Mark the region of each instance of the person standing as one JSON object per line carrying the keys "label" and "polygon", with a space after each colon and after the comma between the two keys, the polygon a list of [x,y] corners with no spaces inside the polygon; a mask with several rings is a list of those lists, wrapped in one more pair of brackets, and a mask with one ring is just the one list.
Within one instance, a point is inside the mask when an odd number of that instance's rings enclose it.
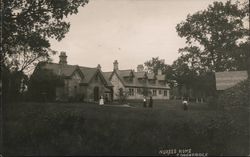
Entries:
{"label": "person standing", "polygon": [[149,107],[152,108],[153,106],[153,101],[152,96],[150,96],[149,103]]}
{"label": "person standing", "polygon": [[145,103],[147,103],[146,98],[144,95],[143,100],[143,106],[145,109],[147,104]]}
{"label": "person standing", "polygon": [[99,101],[99,105],[104,105],[104,101],[103,96],[101,96]]}
{"label": "person standing", "polygon": [[184,110],[187,111],[188,109],[188,102],[185,98],[182,103],[183,105]]}

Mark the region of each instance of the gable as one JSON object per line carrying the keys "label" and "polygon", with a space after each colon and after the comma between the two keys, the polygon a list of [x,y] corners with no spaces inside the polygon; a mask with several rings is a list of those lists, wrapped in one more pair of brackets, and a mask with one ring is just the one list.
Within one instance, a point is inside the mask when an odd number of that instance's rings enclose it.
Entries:
{"label": "gable", "polygon": [[120,89],[118,88],[123,88],[124,87],[124,83],[123,82],[119,77],[116,72],[112,72],[114,73],[111,75],[110,81],[113,85],[114,87]]}
{"label": "gable", "polygon": [[125,86],[124,83],[123,79],[121,78],[120,78],[119,74],[115,71],[114,70],[110,77],[110,80],[113,85],[115,84],[113,83],[117,84],[118,82],[124,86]]}
{"label": "gable", "polygon": [[89,83],[101,83],[105,85],[108,85],[108,83],[105,79],[101,72],[98,70],[96,72],[91,79]]}
{"label": "gable", "polygon": [[71,77],[74,81],[75,80],[80,83],[81,82],[83,78],[79,72],[79,71],[76,70],[72,75]]}

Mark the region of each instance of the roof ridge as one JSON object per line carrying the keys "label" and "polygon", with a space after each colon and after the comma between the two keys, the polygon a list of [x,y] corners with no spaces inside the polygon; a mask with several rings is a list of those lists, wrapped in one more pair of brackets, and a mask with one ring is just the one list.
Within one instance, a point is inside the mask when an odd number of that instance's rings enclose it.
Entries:
{"label": "roof ridge", "polygon": [[117,70],[120,71],[132,71],[132,69],[125,69],[127,70],[123,69],[125,70]]}
{"label": "roof ridge", "polygon": [[104,73],[112,73],[113,71],[104,72],[102,71]]}
{"label": "roof ridge", "polygon": [[79,68],[85,68],[92,69],[96,69],[98,68],[92,67],[79,66]]}

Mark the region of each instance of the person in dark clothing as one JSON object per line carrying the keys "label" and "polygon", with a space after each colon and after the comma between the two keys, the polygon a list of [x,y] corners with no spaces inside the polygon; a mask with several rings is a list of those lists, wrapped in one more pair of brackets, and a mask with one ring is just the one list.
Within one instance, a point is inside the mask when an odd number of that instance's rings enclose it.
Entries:
{"label": "person in dark clothing", "polygon": [[109,101],[108,97],[109,96],[105,95],[105,103],[108,103]]}
{"label": "person in dark clothing", "polygon": [[150,96],[149,103],[149,107],[152,108],[153,106],[153,101],[152,96]]}

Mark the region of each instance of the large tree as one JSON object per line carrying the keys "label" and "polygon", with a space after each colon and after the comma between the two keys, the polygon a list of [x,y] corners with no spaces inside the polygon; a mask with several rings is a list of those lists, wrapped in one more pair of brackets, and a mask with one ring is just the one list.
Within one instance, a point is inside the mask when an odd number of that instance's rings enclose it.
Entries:
{"label": "large tree", "polygon": [[152,58],[144,63],[145,66],[148,72],[152,72],[156,74],[158,74],[158,70],[161,70],[163,75],[165,75],[167,82],[171,85],[169,86],[173,86],[173,70],[171,66],[165,63],[164,59],[160,59],[159,57],[152,57]]}
{"label": "large tree", "polygon": [[[66,33],[69,31],[70,23],[65,21],[65,17],[69,16],[69,15],[78,13],[79,6],[84,6],[89,0],[3,0],[2,11],[3,24],[2,25],[2,45],[3,50],[1,63],[8,64],[12,63],[14,67],[21,71],[27,67],[27,63],[31,63],[37,59],[42,58],[49,58],[51,52],[50,47],[49,39],[53,38],[59,41],[64,38]],[[19,55],[24,58],[26,57],[25,63],[21,64],[21,60],[17,59]],[[17,67],[15,66],[20,65]]]}
{"label": "large tree", "polygon": [[229,70],[234,70],[241,69],[240,65],[238,65],[236,60],[244,58],[237,50],[240,46],[240,43],[244,43],[249,35],[248,27],[246,27],[246,19],[248,19],[249,7],[247,2],[240,4],[242,3],[237,2],[233,4],[231,1],[227,1],[225,4],[221,2],[215,2],[206,9],[187,16],[186,20],[178,24],[176,27],[177,32],[180,37],[185,37],[187,45],[185,48],[180,49],[180,51],[185,58],[195,62],[204,70],[218,71]]}
{"label": "large tree", "polygon": [[3,78],[4,90],[5,92],[3,94],[11,93],[12,84],[21,80],[25,70],[28,70],[33,63],[36,63],[42,60],[48,60],[55,51],[50,49],[50,39],[55,39],[59,41],[64,38],[70,27],[70,23],[65,21],[65,18],[70,15],[78,13],[78,8],[85,5],[89,0],[1,0],[1,8],[2,34],[2,38],[1,42],[2,46],[1,61],[2,68],[0,72],[7,72],[2,74],[11,77],[11,75],[18,75],[21,77],[13,77],[19,80],[12,81],[8,81],[8,78]]}
{"label": "large tree", "polygon": [[164,60],[163,59],[159,59],[159,57],[151,57],[153,58],[149,60],[144,63],[144,66],[145,64],[147,70],[150,72],[152,72],[156,74],[158,73],[158,70],[162,70],[162,71],[164,74],[166,70],[168,65],[166,65]]}

